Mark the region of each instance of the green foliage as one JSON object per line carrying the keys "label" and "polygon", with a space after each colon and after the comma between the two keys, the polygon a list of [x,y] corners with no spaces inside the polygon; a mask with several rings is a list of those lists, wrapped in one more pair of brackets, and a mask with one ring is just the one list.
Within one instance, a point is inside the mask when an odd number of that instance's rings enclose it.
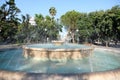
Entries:
{"label": "green foliage", "polygon": [[[75,36],[73,37],[70,38],[75,38],[77,34],[78,38],[79,36],[79,41],[87,41],[91,40],[91,42],[100,41],[106,44],[107,47],[108,45],[111,40],[116,42],[117,44],[117,41],[120,41],[120,35],[119,37],[120,33],[120,6],[118,5],[116,6],[115,6],[108,10],[104,11],[103,10],[87,13],[89,14],[84,13],[80,13],[73,10],[74,11],[69,11],[65,13],[65,14],[61,16],[61,21],[62,25],[66,26],[69,32],[72,32],[72,34],[70,34]],[[79,31],[76,33],[77,28]]]}
{"label": "green foliage", "polygon": [[117,5],[117,6],[112,7],[111,11],[108,13],[111,14],[110,16],[112,20],[112,27],[113,31],[114,39],[120,40],[120,6]]}
{"label": "green foliage", "polygon": [[39,26],[44,26],[44,18],[42,14],[35,14],[35,21],[38,27]]}
{"label": "green foliage", "polygon": [[87,14],[83,13],[81,13],[81,17],[80,15],[77,25],[79,30],[79,34],[81,34],[79,36],[82,43],[84,41],[82,40],[87,41],[88,39],[89,38],[90,38],[91,33],[92,35],[93,29],[91,26],[92,24],[90,20],[90,19]]}
{"label": "green foliage", "polygon": [[[26,16],[22,15],[22,20],[20,25],[19,26],[18,31],[16,37],[16,38],[18,41],[18,43],[23,43],[38,42],[46,42],[49,37],[49,39],[50,41],[54,39],[57,39],[57,37],[59,33],[59,30],[60,32],[62,27],[58,22],[58,20],[56,20],[52,17],[51,19],[51,17],[47,15],[47,16],[44,17],[42,14],[35,14],[35,19],[36,25],[31,25],[29,21],[30,20],[30,16],[27,14]],[[54,14],[54,15],[52,14],[53,17],[55,15],[56,13]],[[55,10],[51,10],[53,11]],[[55,11],[56,12],[56,10]]]}
{"label": "green foliage", "polygon": [[72,32],[71,33],[71,35],[73,40],[72,40],[74,44],[75,42],[75,32],[77,29],[77,23],[79,19],[80,13],[76,11],[72,10],[74,11],[69,11],[65,13],[65,14],[61,16],[61,23],[68,29],[68,33]]}
{"label": "green foliage", "polygon": [[30,16],[28,14],[24,15],[26,16],[22,15],[22,23],[19,25],[18,30],[16,36],[17,42],[22,43],[29,43],[31,40],[33,30],[33,26],[31,26],[29,22]]}
{"label": "green foliage", "polygon": [[[37,26],[36,25],[37,29],[38,32],[40,32],[38,33],[43,32],[40,34],[39,35],[42,40],[46,41],[47,38],[49,38],[49,40],[57,39],[58,35],[61,30],[62,26],[59,24],[58,20],[55,20],[49,16],[45,16],[44,18],[41,14],[36,14],[35,19]],[[43,38],[41,38],[41,37],[42,37]],[[40,41],[41,41],[41,40],[40,39]]]}
{"label": "green foliage", "polygon": [[115,42],[116,45],[119,40],[120,42],[120,5],[115,6],[110,9],[103,11],[103,10],[91,12],[89,13],[81,13],[74,10],[70,11],[67,12],[60,17],[60,23],[59,20],[54,18],[57,12],[55,8],[56,7],[51,7],[49,10],[51,17],[47,15],[47,16],[44,17],[42,14],[35,14],[35,19],[36,25],[34,25],[34,26],[29,23],[30,16],[28,14],[24,15],[26,16],[22,15],[22,19],[20,23],[20,19],[17,16],[18,13],[20,13],[20,10],[17,8],[14,0],[8,0],[10,1],[6,1],[1,7],[0,5],[0,42],[16,42],[16,41],[20,43],[39,42],[45,42],[49,37],[49,40],[57,39],[59,35],[59,32],[62,31],[62,24],[68,30],[68,34],[72,39],[73,43],[76,41],[83,41],[81,42],[89,41],[89,40],[94,43],[94,42],[99,41],[106,44],[107,47],[108,45],[111,40]]}
{"label": "green foliage", "polygon": [[69,31],[70,30],[71,31],[76,29],[77,27],[76,22],[77,24],[78,18],[79,20],[80,13],[73,10],[74,11],[69,11],[63,15],[61,17],[61,23],[67,27]]}
{"label": "green foliage", "polygon": [[8,0],[10,1],[6,1],[0,8],[0,40],[4,42],[8,42],[6,43],[10,42],[14,42],[15,41],[14,37],[17,31],[20,19],[18,17],[17,19],[17,14],[21,11],[16,7],[15,2],[14,0]]}
{"label": "green foliage", "polygon": [[56,11],[55,7],[51,7],[49,10],[50,15],[52,16],[52,20],[53,20],[55,15],[56,15],[57,11]]}

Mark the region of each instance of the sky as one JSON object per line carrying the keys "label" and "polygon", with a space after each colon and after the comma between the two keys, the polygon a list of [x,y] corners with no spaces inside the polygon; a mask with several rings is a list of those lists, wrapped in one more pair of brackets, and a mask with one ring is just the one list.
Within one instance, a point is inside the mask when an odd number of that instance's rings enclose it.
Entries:
{"label": "sky", "polygon": [[[15,0],[16,5],[21,11],[22,12],[18,15],[24,14],[23,15],[29,14],[32,18],[33,16],[34,18],[35,14],[42,14],[43,16],[50,15],[49,12],[50,7],[55,7],[57,11],[57,13],[55,17],[58,18],[59,18],[68,11],[74,10],[77,11],[85,13],[88,13],[94,11],[105,10],[110,9],[114,6],[116,5],[120,5],[120,0]],[[0,0],[0,5],[6,1],[4,0]]]}

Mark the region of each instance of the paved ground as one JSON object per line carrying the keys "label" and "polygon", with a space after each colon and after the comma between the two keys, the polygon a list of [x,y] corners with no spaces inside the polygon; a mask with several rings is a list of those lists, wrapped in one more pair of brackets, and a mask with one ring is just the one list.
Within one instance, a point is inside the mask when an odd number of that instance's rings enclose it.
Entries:
{"label": "paved ground", "polygon": [[0,49],[5,49],[14,48],[18,48],[23,46],[16,44],[9,44],[7,45],[0,45]]}
{"label": "paved ground", "polygon": [[120,43],[117,45],[112,45],[108,47],[103,46],[99,45],[92,45],[98,48],[107,49],[120,51]]}

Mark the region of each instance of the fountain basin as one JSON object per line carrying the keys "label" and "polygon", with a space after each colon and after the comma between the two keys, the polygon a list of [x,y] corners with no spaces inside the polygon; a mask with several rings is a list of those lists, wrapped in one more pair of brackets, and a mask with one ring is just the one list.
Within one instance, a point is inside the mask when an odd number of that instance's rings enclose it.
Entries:
{"label": "fountain basin", "polygon": [[[31,74],[31,73],[35,75],[33,76],[36,77],[36,75],[41,74],[39,75],[40,77],[42,73],[47,76],[47,74],[48,74],[52,73],[55,77],[56,74],[63,74],[63,78],[64,76],[64,74],[71,74],[69,75],[73,76],[73,74],[82,75],[85,73],[90,74],[88,73],[93,74],[91,73],[91,69],[92,67],[92,72],[94,72],[96,77],[96,74],[98,74],[98,76],[102,75],[98,73],[102,72],[103,76],[108,78],[108,75],[115,77],[116,77],[117,74],[120,75],[117,71],[118,71],[117,69],[120,68],[120,54],[119,50],[108,49],[104,48],[95,48],[94,53],[91,57],[91,62],[89,62],[89,57],[83,58],[85,59],[77,60],[73,60],[65,62],[59,62],[47,61],[35,60],[31,58],[29,59],[25,59],[22,54],[23,49],[19,48],[16,49],[6,49],[0,50],[0,72],[1,76],[0,79],[4,79],[2,77],[6,80],[6,76],[7,78],[9,74],[10,75],[10,72],[12,72],[11,75],[13,75],[14,75],[14,72],[17,73],[25,72],[26,75]],[[115,76],[112,74],[114,73],[109,74],[111,73],[108,71],[114,72],[114,69],[116,69],[115,71]],[[110,80],[117,80],[115,79],[107,79]],[[9,75],[10,80],[11,80],[11,76],[10,77]],[[4,70],[6,73],[4,74]],[[108,74],[106,74],[107,71]],[[3,74],[5,75],[3,76],[2,76]],[[104,79],[99,79],[102,80]],[[29,77],[31,77],[30,75]],[[34,79],[36,80],[36,78]],[[93,77],[92,79],[94,79]],[[27,80],[26,78],[25,80]],[[98,80],[97,78],[96,80]],[[36,74],[37,73],[39,74]],[[13,77],[15,76],[12,76]]]}
{"label": "fountain basin", "polygon": [[62,45],[63,45],[64,41],[58,41],[54,40],[51,42],[55,45],[59,45],[57,46]]}
{"label": "fountain basin", "polygon": [[90,47],[82,45],[74,44],[60,45],[60,46],[52,44],[39,44],[35,45],[28,45],[23,47],[23,53],[24,57],[29,58],[33,58],[43,60],[59,61],[65,61],[70,59],[74,60],[78,60],[89,56],[93,53],[93,49],[95,48],[91,47]]}

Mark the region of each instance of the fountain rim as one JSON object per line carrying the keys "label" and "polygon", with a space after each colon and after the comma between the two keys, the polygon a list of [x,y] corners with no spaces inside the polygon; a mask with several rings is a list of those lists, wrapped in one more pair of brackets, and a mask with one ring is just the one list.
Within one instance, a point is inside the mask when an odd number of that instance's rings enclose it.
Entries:
{"label": "fountain rim", "polygon": [[[33,47],[29,47],[28,45],[23,45],[22,48],[25,49],[35,50],[46,51],[54,51],[52,52],[56,51],[54,52],[59,51],[80,51],[84,50],[82,51],[87,50],[94,50],[95,47],[93,46],[89,46],[85,48],[75,48],[73,49],[69,48],[68,49],[64,48],[66,49],[60,48],[53,49],[55,48],[51,49],[53,48],[48,49],[50,48],[46,48],[38,47],[40,48],[36,47],[38,48]],[[31,44],[29,45],[34,45],[35,44]]]}

